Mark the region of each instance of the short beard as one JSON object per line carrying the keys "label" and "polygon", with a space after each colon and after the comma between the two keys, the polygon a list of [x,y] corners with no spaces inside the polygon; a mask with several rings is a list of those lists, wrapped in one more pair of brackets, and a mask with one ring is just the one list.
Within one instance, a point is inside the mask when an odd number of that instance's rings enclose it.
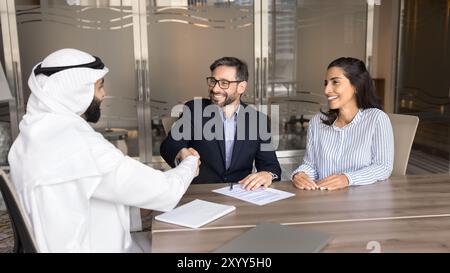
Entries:
{"label": "short beard", "polygon": [[[238,95],[234,96],[229,94],[225,92],[225,99],[223,103],[221,104],[217,104],[218,106],[222,108],[231,104],[237,100],[238,99]],[[210,95],[210,100],[214,102],[212,103],[215,103],[214,96],[214,92],[212,91],[210,91],[209,97]]]}
{"label": "short beard", "polygon": [[95,97],[94,97],[90,105],[83,115],[84,115],[85,118],[87,122],[96,123],[99,121],[101,114],[101,108],[100,110],[101,101]]}

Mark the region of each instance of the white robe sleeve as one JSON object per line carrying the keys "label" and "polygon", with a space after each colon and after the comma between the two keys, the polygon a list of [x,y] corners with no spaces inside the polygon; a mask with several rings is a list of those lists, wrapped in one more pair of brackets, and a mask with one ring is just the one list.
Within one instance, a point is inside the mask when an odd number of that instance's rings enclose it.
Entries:
{"label": "white robe sleeve", "polygon": [[160,211],[169,211],[175,207],[187,189],[195,175],[197,164],[197,158],[193,156],[189,156],[178,165],[177,167],[166,172],[159,171],[143,164],[136,160],[126,157],[118,167],[117,169],[105,175],[102,181],[93,194],[93,198],[99,199],[113,203],[119,203],[125,205]]}

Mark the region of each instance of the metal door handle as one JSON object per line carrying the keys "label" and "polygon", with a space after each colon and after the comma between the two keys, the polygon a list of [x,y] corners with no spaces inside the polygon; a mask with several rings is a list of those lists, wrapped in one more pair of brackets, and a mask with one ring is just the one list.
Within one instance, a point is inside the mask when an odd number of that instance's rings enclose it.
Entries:
{"label": "metal door handle", "polygon": [[146,103],[150,103],[150,93],[149,76],[149,72],[146,60],[143,60],[143,66],[142,70],[144,75],[143,75],[144,80],[145,96],[145,101]]}
{"label": "metal door handle", "polygon": [[18,110],[20,110],[22,107],[22,98],[21,93],[19,89],[19,84],[18,69],[18,65],[16,61],[13,61],[13,71],[14,89],[14,93]]}
{"label": "metal door handle", "polygon": [[258,99],[259,100],[260,81],[260,80],[260,57],[256,58],[256,72],[255,83],[254,96],[254,100],[256,104]]}
{"label": "metal door handle", "polygon": [[138,102],[142,102],[143,100],[143,90],[142,75],[142,71],[141,62],[140,60],[136,60],[136,73],[137,77],[138,93]]}
{"label": "metal door handle", "polygon": [[268,78],[267,71],[267,57],[263,58],[263,65],[262,80],[263,78],[262,85],[262,95],[263,99],[266,99],[267,97],[267,76]]}

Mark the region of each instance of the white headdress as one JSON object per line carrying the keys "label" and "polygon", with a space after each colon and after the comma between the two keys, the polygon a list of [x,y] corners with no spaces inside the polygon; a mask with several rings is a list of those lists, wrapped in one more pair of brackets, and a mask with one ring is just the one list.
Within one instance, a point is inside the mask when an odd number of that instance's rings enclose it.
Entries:
{"label": "white headdress", "polygon": [[27,112],[20,124],[20,134],[12,146],[9,155],[9,161],[11,168],[11,174],[16,187],[35,187],[41,185],[61,183],[68,181],[90,176],[101,175],[115,168],[124,157],[122,153],[95,131],[80,115],[84,113],[94,98],[95,82],[104,77],[108,70],[103,64],[100,59],[89,54],[75,49],[62,49],[51,54],[33,68],[28,81],[31,93],[27,106]]}

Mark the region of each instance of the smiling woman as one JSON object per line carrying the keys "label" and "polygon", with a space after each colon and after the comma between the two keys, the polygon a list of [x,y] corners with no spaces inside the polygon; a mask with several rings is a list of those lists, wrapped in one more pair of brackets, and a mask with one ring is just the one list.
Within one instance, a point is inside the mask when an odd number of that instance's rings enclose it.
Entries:
{"label": "smiling woman", "polygon": [[325,82],[325,94],[328,100],[330,110],[324,114],[327,116],[327,120],[323,122],[328,125],[333,124],[336,120],[340,123],[349,123],[356,113],[358,109],[363,109],[374,108],[381,109],[376,93],[374,83],[369,73],[366,69],[365,64],[360,60],[354,58],[342,57],[331,62],[328,67]]}
{"label": "smiling woman", "polygon": [[307,144],[305,155],[303,162],[292,174],[292,180],[295,187],[307,190],[335,190],[345,188],[352,185],[364,185],[373,183],[377,181],[387,179],[391,174],[393,168],[394,148],[392,127],[388,117],[381,109],[377,101],[373,81],[363,62],[353,58],[340,58],[330,63],[326,72],[325,87],[324,93],[328,100],[329,111],[320,113],[312,118],[308,129]]}

